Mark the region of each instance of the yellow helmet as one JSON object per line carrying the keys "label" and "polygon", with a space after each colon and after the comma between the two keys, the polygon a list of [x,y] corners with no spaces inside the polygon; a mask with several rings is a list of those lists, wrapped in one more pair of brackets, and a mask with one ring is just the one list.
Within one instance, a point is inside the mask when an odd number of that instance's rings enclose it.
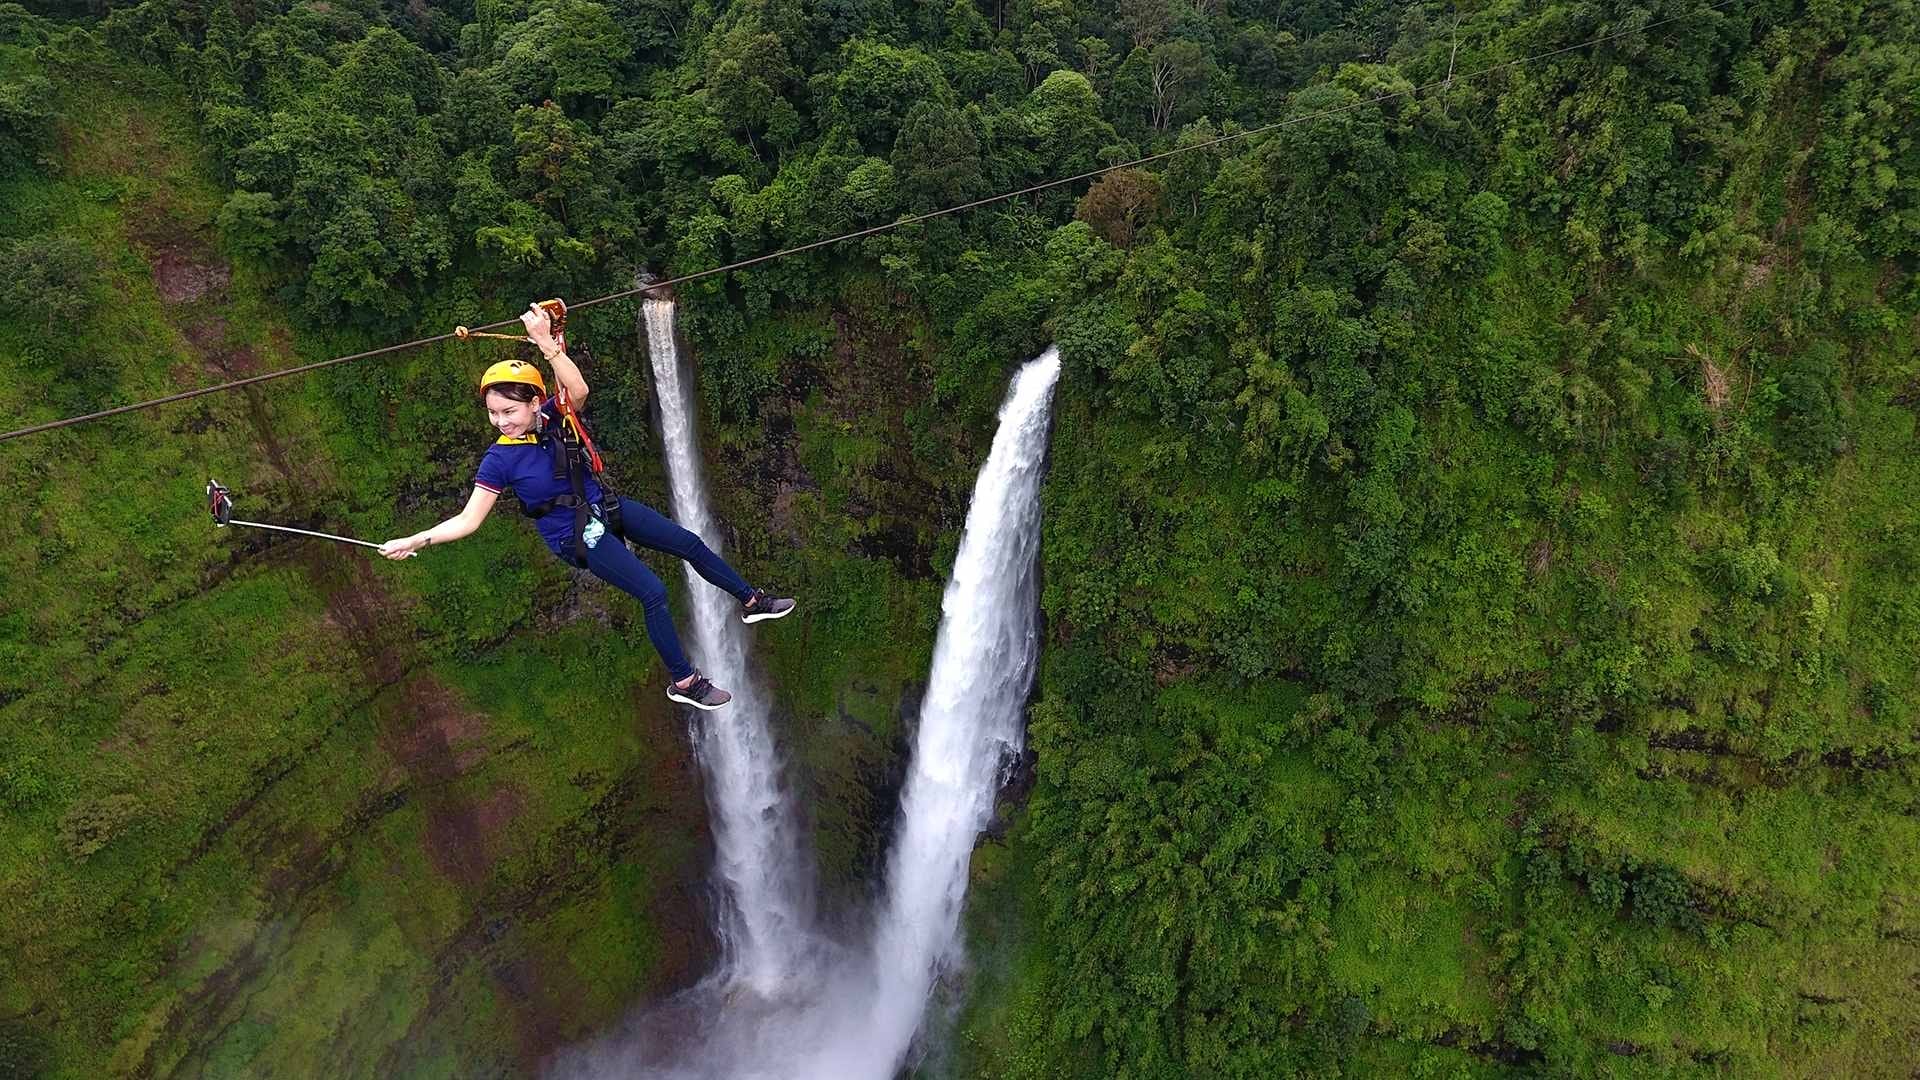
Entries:
{"label": "yellow helmet", "polygon": [[488,367],[480,379],[480,391],[483,396],[489,387],[502,383],[519,383],[533,385],[544,396],[547,389],[538,366],[516,359],[498,362]]}

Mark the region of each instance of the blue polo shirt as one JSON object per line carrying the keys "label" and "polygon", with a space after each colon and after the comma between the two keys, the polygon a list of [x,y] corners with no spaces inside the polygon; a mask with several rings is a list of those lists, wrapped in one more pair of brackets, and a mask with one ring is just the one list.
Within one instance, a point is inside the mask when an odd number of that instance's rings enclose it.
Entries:
{"label": "blue polo shirt", "polygon": [[[501,436],[485,453],[476,472],[475,486],[497,494],[510,490],[526,505],[534,505],[572,491],[564,475],[557,480],[554,475],[555,454],[565,453],[558,440],[559,421],[554,403],[549,398],[539,410],[546,422],[542,434],[516,437]],[[539,533],[554,552],[563,556],[572,539],[574,518],[571,508],[557,508],[535,522]],[[589,499],[598,502],[602,492],[590,472],[585,480],[585,489]]]}

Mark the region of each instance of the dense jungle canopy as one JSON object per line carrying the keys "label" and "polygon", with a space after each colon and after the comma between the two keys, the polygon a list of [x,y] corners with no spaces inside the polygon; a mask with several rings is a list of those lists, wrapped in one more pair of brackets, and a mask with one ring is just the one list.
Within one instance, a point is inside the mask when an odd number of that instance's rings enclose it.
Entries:
{"label": "dense jungle canopy", "polygon": [[[1010,370],[1054,341],[1064,357],[1044,515],[1045,645],[1024,760],[974,861],[967,970],[926,1077],[1912,1076],[1920,1051],[1920,12],[1910,0],[1499,0],[1448,5],[1367,0],[54,0],[0,6],[0,429],[33,423],[508,316],[538,295],[593,296],[797,244],[1313,113],[1324,117],[684,286],[679,317],[699,371],[710,472],[734,558],[806,602],[804,629],[766,643],[824,890],[852,904],[872,888],[966,501]],[[698,775],[632,604],[566,569],[516,520],[404,565],[208,525],[198,489],[219,475],[247,513],[381,539],[457,511],[488,435],[470,380],[498,350],[447,344],[1,444],[0,635],[0,1077],[514,1075],[704,970],[707,836]],[[600,436],[627,491],[665,505],[635,307],[614,302],[575,318]]]}

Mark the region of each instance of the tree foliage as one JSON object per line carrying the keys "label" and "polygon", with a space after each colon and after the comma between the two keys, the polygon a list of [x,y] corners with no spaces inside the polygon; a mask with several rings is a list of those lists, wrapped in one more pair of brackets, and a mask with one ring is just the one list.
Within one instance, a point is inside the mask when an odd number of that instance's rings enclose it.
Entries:
{"label": "tree foliage", "polygon": [[[1179,0],[490,2],[405,15],[377,4],[145,3],[115,8],[96,32],[129,61],[175,65],[230,180],[221,229],[314,318],[398,329],[479,297],[625,289],[641,267],[686,273],[1181,147],[1179,155],[686,286],[681,305],[727,445],[789,481],[783,422],[811,416],[847,358],[791,320],[834,326],[856,304],[899,315],[908,452],[879,466],[851,423],[814,455],[830,467],[914,476],[959,506],[1010,366],[1055,341],[1065,362],[1045,520],[1048,651],[1031,720],[1035,783],[1012,835],[1031,895],[1011,1005],[1035,1041],[980,1064],[982,1076],[1185,1076],[1872,1072],[1914,1046],[1916,708],[1920,695],[1920,477],[1912,463],[1920,277],[1920,23],[1910,1],[1480,7]],[[11,280],[82,303],[78,266],[10,237]],[[48,128],[43,94],[0,81],[0,139],[27,140]],[[76,808],[69,848],[105,849],[122,806]],[[5,46],[39,28],[0,6]],[[952,528],[930,495],[926,531]]]}

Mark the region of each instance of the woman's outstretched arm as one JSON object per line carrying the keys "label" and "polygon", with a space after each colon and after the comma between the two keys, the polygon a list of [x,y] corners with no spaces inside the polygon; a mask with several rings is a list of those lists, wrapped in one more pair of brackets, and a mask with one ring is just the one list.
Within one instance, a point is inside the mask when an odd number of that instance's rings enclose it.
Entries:
{"label": "woman's outstretched arm", "polygon": [[391,559],[402,559],[426,546],[451,542],[472,534],[489,515],[498,497],[498,493],[476,485],[464,509],[457,515],[423,531],[404,538],[391,540],[379,546],[380,553]]}

